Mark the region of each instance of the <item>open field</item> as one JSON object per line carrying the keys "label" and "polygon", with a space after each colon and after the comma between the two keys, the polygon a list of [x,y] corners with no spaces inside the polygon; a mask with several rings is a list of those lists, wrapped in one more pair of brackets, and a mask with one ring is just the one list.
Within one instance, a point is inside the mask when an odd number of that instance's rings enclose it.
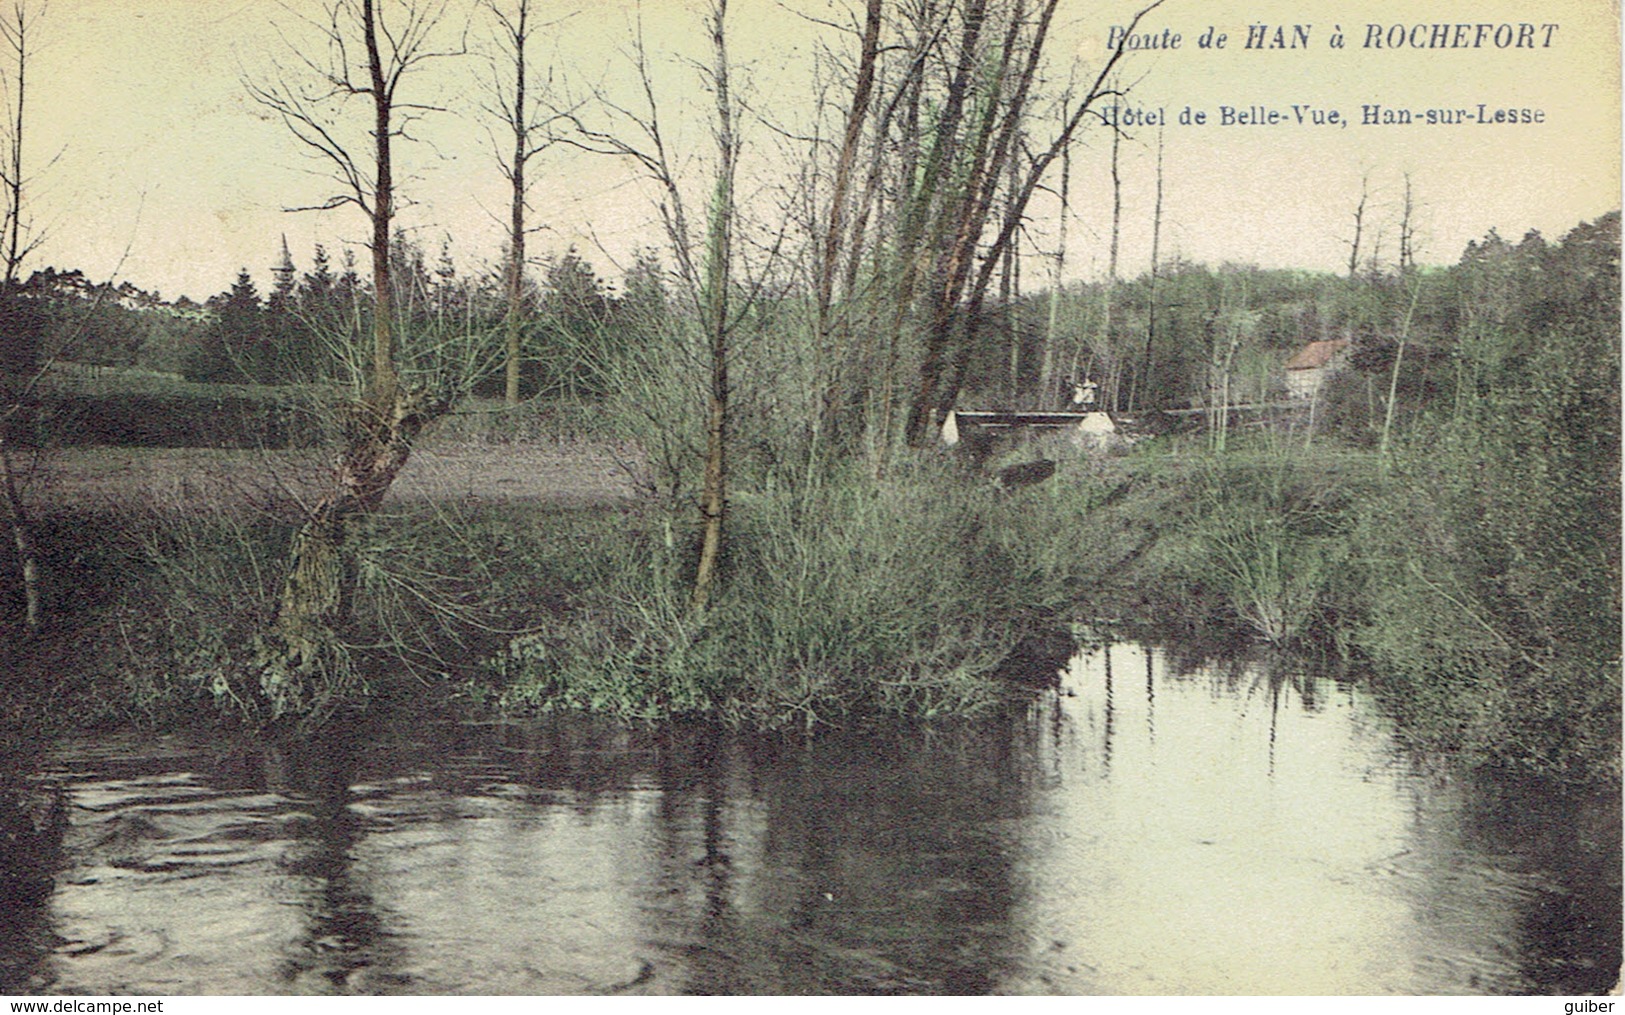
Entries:
{"label": "open field", "polygon": [[[26,496],[37,509],[180,507],[200,499],[268,508],[308,503],[320,495],[329,472],[325,453],[312,450],[257,450],[91,447],[64,449],[51,455],[45,469],[28,484]],[[607,443],[542,441],[501,445],[466,443],[434,443],[415,452],[389,495],[395,501],[431,499],[494,503],[507,501],[583,507],[628,498],[634,493],[635,454]]]}

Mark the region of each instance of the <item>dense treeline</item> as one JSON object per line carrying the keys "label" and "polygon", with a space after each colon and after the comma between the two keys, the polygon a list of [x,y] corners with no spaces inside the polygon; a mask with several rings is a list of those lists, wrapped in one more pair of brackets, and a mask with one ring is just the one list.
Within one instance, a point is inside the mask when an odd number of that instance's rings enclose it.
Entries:
{"label": "dense treeline", "polygon": [[[1533,231],[1513,245],[1493,231],[1449,267],[1366,272],[1353,279],[1327,273],[1224,265],[1216,268],[1177,261],[1160,268],[1154,288],[1149,274],[1111,287],[1095,282],[1019,296],[979,323],[962,404],[1001,408],[1062,408],[1074,379],[1096,379],[1102,408],[1128,413],[1214,404],[1219,388],[1217,359],[1236,343],[1228,369],[1231,400],[1246,403],[1285,399],[1283,364],[1308,341],[1350,339],[1349,366],[1327,390],[1323,426],[1354,444],[1374,445],[1386,408],[1389,381],[1396,381],[1397,416],[1410,427],[1425,414],[1458,413],[1489,389],[1523,377],[1551,330],[1566,328],[1607,344],[1615,299],[1606,286],[1619,226],[1617,213],[1579,227],[1555,244]],[[36,271],[12,302],[7,354],[15,375],[46,357],[58,362],[179,373],[190,381],[282,385],[343,381],[353,369],[353,346],[370,325],[368,288],[348,250],[337,272],[320,246],[301,275],[285,250],[264,297],[245,268],[229,288],[200,305],[183,297],[172,304],[130,285],[91,284],[80,272]],[[548,260],[528,286],[522,374],[524,396],[601,398],[616,372],[607,362],[662,328],[664,315],[680,313],[652,250],[614,287],[573,248]],[[415,328],[448,315],[494,329],[507,313],[499,275],[460,276],[444,244],[433,268],[417,245],[398,235],[394,253],[409,296],[402,313]],[[802,307],[793,290],[761,304],[763,320],[792,323]],[[487,371],[478,381],[480,394],[500,394],[499,382]],[[1411,311],[1405,356],[1397,357],[1399,324]],[[1107,305],[1113,308],[1109,330],[1102,322]]]}
{"label": "dense treeline", "polygon": [[[73,364],[174,374],[193,382],[274,385],[341,383],[353,379],[356,346],[371,326],[370,284],[358,273],[354,252],[346,249],[336,270],[325,248],[316,246],[308,269],[300,274],[285,246],[263,297],[248,268],[241,269],[230,287],[199,305],[184,296],[173,302],[129,284],[91,283],[80,271],[38,271],[13,295],[5,345],[7,373],[24,377],[42,364]],[[594,394],[603,371],[593,366],[611,333],[635,341],[640,326],[665,305],[665,282],[655,253],[643,251],[617,295],[584,257],[573,249],[544,261],[539,279],[528,279],[523,373],[525,397],[577,397]],[[392,252],[405,294],[398,312],[404,326],[420,330],[453,318],[461,329],[492,330],[506,313],[500,275],[460,276],[447,243],[432,265],[418,246],[398,233]],[[480,371],[480,391],[490,391],[489,371]]]}

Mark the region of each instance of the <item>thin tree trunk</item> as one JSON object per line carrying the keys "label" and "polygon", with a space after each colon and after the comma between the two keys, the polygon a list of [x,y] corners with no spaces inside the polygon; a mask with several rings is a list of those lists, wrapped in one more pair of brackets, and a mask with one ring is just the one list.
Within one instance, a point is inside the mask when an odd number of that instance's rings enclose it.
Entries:
{"label": "thin tree trunk", "polygon": [[[818,270],[816,298],[816,349],[820,351],[831,347],[830,338],[834,330],[832,310],[835,284],[846,234],[851,180],[870,104],[875,78],[882,9],[881,0],[867,0],[865,24],[854,91],[836,167]],[[831,376],[823,396],[820,418],[815,421],[815,446],[818,432],[830,433],[839,442],[838,429],[841,415],[851,402],[846,390],[847,352],[845,338],[837,338],[830,353]],[[854,242],[850,258],[856,259]]]}
{"label": "thin tree trunk", "polygon": [[[954,311],[972,252],[965,249],[967,242],[973,246],[977,235],[971,233],[970,201],[977,188],[968,182],[957,203],[956,229],[947,253],[939,253],[935,236],[927,248],[938,257],[932,291],[929,295],[929,321],[926,327],[926,347],[920,370],[920,385],[905,428],[906,440],[913,446],[923,445],[933,422],[932,398],[947,360],[954,321]],[[908,217],[910,225],[899,253],[911,264],[918,265],[917,238],[923,231],[932,196],[931,190],[941,185],[958,149],[957,134],[971,86],[981,33],[986,21],[988,0],[967,0],[958,58],[942,116],[937,125],[930,152],[920,178],[925,186],[911,195]],[[913,285],[905,285],[897,312],[898,331],[908,303],[912,301]],[[989,111],[977,136],[985,143],[993,125],[993,103],[990,98]],[[981,171],[983,150],[976,149],[972,163]],[[947,225],[946,215],[939,222],[939,230]],[[1009,45],[1002,55],[1007,60]]]}
{"label": "thin tree trunk", "polygon": [[[1112,222],[1109,249],[1108,271],[1102,294],[1102,348],[1110,353],[1114,364],[1125,358],[1114,345],[1113,317],[1115,306],[1115,293],[1118,277],[1122,206],[1122,185],[1120,167],[1121,130],[1114,126],[1113,131],[1110,167],[1112,186]],[[1111,403],[1113,410],[1118,410],[1122,372],[1119,366],[1111,385]]]}
{"label": "thin tree trunk", "polygon": [[881,0],[867,0],[865,24],[854,91],[835,172],[819,269],[817,292],[817,307],[821,327],[827,327],[846,223],[848,201],[847,196],[874,84],[882,10]]}
{"label": "thin tree trunk", "polygon": [[1414,257],[1414,204],[1412,184],[1410,174],[1406,173],[1404,177],[1404,195],[1399,242],[1399,268],[1402,275],[1408,274],[1415,266]]}
{"label": "thin tree trunk", "polygon": [[[1070,182],[1071,168],[1070,145],[1062,150],[1062,166],[1060,190],[1060,209],[1057,248],[1055,256],[1039,388],[1041,394],[1040,409],[1056,407],[1054,403],[1065,400],[1054,398],[1053,380],[1059,317],[1063,291],[1070,209]],[[1066,110],[1063,104],[1062,120],[1066,120]]]}
{"label": "thin tree trunk", "polygon": [[[3,174],[6,202],[4,224],[5,262],[0,284],[0,301],[14,321],[25,316],[18,313],[20,265],[27,252],[21,240],[24,194],[24,141],[29,32],[33,20],[23,0],[15,0],[8,18],[0,28],[14,61],[13,90],[14,104],[8,111],[6,164]],[[29,635],[38,631],[43,623],[40,561],[32,523],[21,497],[14,461],[5,430],[19,414],[25,399],[19,395],[8,398],[0,419],[0,492],[4,498],[6,515],[15,548],[24,599],[24,626]],[[14,342],[27,341],[32,349],[32,337],[15,334],[5,337]]]}
{"label": "thin tree trunk", "polygon": [[[1162,220],[1163,194],[1163,133],[1159,126],[1156,168],[1156,181],[1150,275],[1149,284],[1146,341],[1142,359],[1141,374],[1137,387],[1139,393],[1149,398],[1156,328],[1156,292],[1160,271],[1160,235]],[[1137,403],[1134,408],[1139,411],[1145,407]]]}
{"label": "thin tree trunk", "polygon": [[520,0],[514,18],[498,14],[514,59],[515,80],[511,102],[498,96],[513,136],[513,151],[507,174],[511,188],[508,262],[505,267],[505,285],[507,301],[504,398],[507,405],[519,403],[524,307],[524,268],[526,261],[526,171],[528,159],[533,152],[531,137],[533,126],[527,115],[526,103],[528,84],[527,56],[529,0]]}
{"label": "thin tree trunk", "polygon": [[25,602],[24,621],[26,631],[32,635],[40,629],[43,621],[41,587],[38,550],[34,539],[31,521],[21,497],[11,450],[6,442],[4,433],[0,431],[0,488],[4,495],[7,518],[18,560]]}
{"label": "thin tree trunk", "polygon": [[[930,10],[922,9],[915,23],[909,66],[896,92],[902,113],[899,135],[899,150],[894,186],[899,196],[889,228],[895,243],[876,243],[876,251],[891,250],[891,257],[877,257],[877,276],[889,270],[892,275],[886,293],[891,302],[891,314],[880,329],[881,362],[872,413],[879,430],[871,442],[878,451],[874,464],[874,473],[878,478],[884,472],[891,453],[898,413],[898,379],[901,367],[904,322],[914,299],[921,258],[916,246],[923,230],[924,212],[917,175],[920,165],[920,124],[924,69],[931,50]],[[881,167],[886,136],[883,130],[876,135],[876,167]]]}
{"label": "thin tree trunk", "polygon": [[1368,177],[1362,177],[1361,194],[1354,213],[1354,236],[1349,242],[1350,250],[1348,265],[1348,277],[1350,282],[1355,281],[1357,277],[1364,224],[1364,215],[1368,198]]}
{"label": "thin tree trunk", "polygon": [[[1019,389],[1020,351],[1015,315],[1016,277],[1016,246],[1012,245],[1003,253],[1000,283],[1000,318],[1006,342],[1008,362],[1008,407],[1012,410],[1020,408],[1018,400],[1020,396]],[[1013,215],[1014,187],[1006,196],[1005,215]]]}
{"label": "thin tree trunk", "polygon": [[1408,335],[1415,309],[1419,300],[1421,285],[1418,281],[1413,288],[1412,297],[1402,322],[1396,356],[1391,373],[1386,410],[1379,442],[1379,467],[1385,470],[1389,466],[1388,458],[1391,434],[1396,412],[1398,378],[1408,341]]}
{"label": "thin tree trunk", "polygon": [[[507,306],[505,364],[505,401],[509,406],[519,403],[521,343],[524,293],[523,278],[525,259],[525,178],[526,140],[522,129],[515,129],[514,154],[511,166],[511,206],[509,256],[506,273]],[[524,56],[522,41],[517,57],[516,108],[523,110],[525,86]],[[524,22],[527,4],[520,7],[520,24]]]}
{"label": "thin tree trunk", "polygon": [[[1018,218],[1005,220],[999,239],[986,254],[966,313],[957,312],[971,275],[976,250],[1009,158],[1057,0],[1047,1],[1001,124],[997,94],[1006,82],[1024,18],[1025,5],[1018,0],[1001,47],[998,68],[993,79],[995,94],[986,97],[986,107],[968,151],[970,179],[953,203],[954,238],[939,265],[937,287],[931,294],[930,315],[918,386],[908,423],[907,435],[910,443],[919,447],[927,441],[936,421],[950,411],[962,385],[974,333],[994,271],[1010,245]],[[1018,217],[1025,201],[1012,211]]]}
{"label": "thin tree trunk", "polygon": [[14,21],[7,34],[16,54],[15,91],[15,106],[11,113],[7,188],[8,206],[5,273],[4,280],[8,293],[17,282],[20,265],[24,254],[20,238],[23,195],[23,142],[26,84],[28,18],[22,3],[18,2],[13,9]]}
{"label": "thin tree trunk", "polygon": [[731,236],[733,209],[735,148],[724,27],[728,0],[716,0],[712,21],[712,38],[715,62],[713,81],[716,100],[719,166],[708,226],[704,311],[711,361],[706,457],[701,501],[702,541],[690,605],[697,611],[704,611],[710,600],[723,543],[728,474],[726,454],[729,384],[728,370],[729,290],[731,282]]}
{"label": "thin tree trunk", "polygon": [[[951,323],[956,306],[938,304],[933,326],[927,331],[928,345],[921,369],[921,384],[909,417],[908,438],[917,447],[927,440],[933,418],[951,409],[965,378],[972,350],[969,341],[952,341],[966,336],[962,328],[956,333],[939,328],[945,315]],[[1033,160],[1016,203],[1016,215],[1008,219],[984,256],[982,266],[970,288],[965,312],[958,315],[963,321],[977,320],[999,256],[1014,240],[1021,216],[1047,170],[1076,133],[1083,117],[1089,112],[1123,51],[1115,50],[1097,76],[1089,94],[1071,116],[1059,136]],[[1006,122],[990,165],[1002,167],[1010,139],[1021,118],[1055,7],[1055,0],[1048,0],[1036,22],[1026,66],[1020,75],[1006,115]],[[1162,1],[1155,0],[1129,20],[1128,32]],[[976,228],[978,235],[986,219],[986,190],[977,211]],[[964,278],[952,293],[956,301],[964,291]]]}

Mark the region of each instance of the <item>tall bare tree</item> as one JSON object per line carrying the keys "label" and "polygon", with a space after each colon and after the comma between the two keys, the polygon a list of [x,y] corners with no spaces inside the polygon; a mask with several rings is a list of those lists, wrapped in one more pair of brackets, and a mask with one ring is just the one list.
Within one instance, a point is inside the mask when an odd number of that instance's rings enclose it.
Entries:
{"label": "tall bare tree", "polygon": [[[1114,325],[1115,300],[1118,280],[1122,211],[1121,149],[1122,130],[1113,127],[1110,162],[1110,173],[1112,184],[1112,204],[1111,235],[1109,244],[1107,277],[1102,287],[1101,348],[1113,352],[1114,366],[1120,358],[1113,347],[1115,338]],[[1114,411],[1119,407],[1122,369],[1118,365],[1111,380],[1110,404]]]}
{"label": "tall bare tree", "polygon": [[[928,441],[935,420],[952,408],[964,381],[973,351],[973,331],[1000,260],[1015,241],[1032,195],[1100,100],[1116,93],[1107,84],[1125,50],[1112,50],[1050,143],[1034,153],[1020,180],[1003,223],[986,247],[974,274],[971,269],[987,225],[994,192],[1017,149],[1015,141],[1027,117],[1058,0],[1045,0],[1029,22],[1023,0],[1015,0],[998,52],[994,57],[993,92],[984,97],[974,131],[960,149],[961,173],[967,184],[954,190],[951,239],[937,260],[918,384],[910,406],[905,436],[916,447]],[[1127,27],[1129,31],[1161,3],[1157,0],[1134,14]],[[975,10],[986,17],[985,3]],[[975,45],[967,30],[967,45]]]}
{"label": "tall bare tree", "polygon": [[22,495],[22,468],[11,443],[11,431],[24,420],[33,388],[39,380],[36,343],[38,329],[20,290],[20,266],[39,240],[38,235],[27,237],[24,148],[29,61],[33,53],[36,22],[45,15],[47,4],[34,5],[25,0],[15,0],[0,12],[0,55],[5,65],[0,77],[5,87],[4,155],[0,170],[0,185],[5,193],[4,217],[0,224],[0,241],[3,245],[4,269],[0,282],[0,326],[7,332],[0,339],[20,354],[0,357],[7,366],[23,369],[29,376],[0,378],[4,398],[0,405],[0,493],[17,558],[20,583],[24,599],[24,627],[30,633],[38,631],[43,623],[40,559],[32,521]]}
{"label": "tall bare tree", "polygon": [[[1046,409],[1055,407],[1053,375],[1058,352],[1056,347],[1062,298],[1064,291],[1064,274],[1066,261],[1068,228],[1071,215],[1070,187],[1071,179],[1071,152],[1069,146],[1061,152],[1062,167],[1058,195],[1060,200],[1057,243],[1053,259],[1050,290],[1039,382],[1040,400],[1037,408]],[[1062,103],[1062,119],[1066,119],[1066,103]]]}
{"label": "tall bare tree", "polygon": [[1348,276],[1350,283],[1356,279],[1360,263],[1361,248],[1365,224],[1365,214],[1369,196],[1369,176],[1362,176],[1360,195],[1353,214],[1353,224],[1354,230],[1352,238],[1346,242],[1350,249],[1348,264]]}
{"label": "tall bare tree", "polygon": [[32,51],[36,22],[46,14],[48,4],[42,1],[37,7],[24,0],[14,0],[0,18],[0,52],[9,66],[8,97],[4,166],[0,168],[0,183],[6,190],[6,206],[4,228],[4,283],[9,287],[18,283],[20,265],[40,240],[38,235],[25,240],[28,229],[24,207],[24,137],[28,66]]}
{"label": "tall bare tree", "polygon": [[507,302],[505,325],[505,401],[512,406],[519,401],[522,334],[525,315],[525,278],[529,179],[526,167],[553,141],[547,130],[561,115],[547,110],[541,88],[533,77],[530,50],[536,31],[545,29],[549,23],[537,24],[534,19],[536,4],[531,0],[482,0],[494,23],[498,52],[493,55],[490,100],[485,111],[499,122],[506,135],[495,143],[497,161],[510,190],[508,241],[504,269],[504,285]]}
{"label": "tall bare tree", "polygon": [[[372,268],[370,364],[363,374],[356,401],[345,412],[344,439],[327,492],[313,506],[295,539],[263,659],[262,685],[275,711],[305,711],[321,705],[308,679],[343,677],[333,667],[341,633],[348,624],[357,580],[353,521],[376,510],[410,455],[413,442],[428,423],[445,410],[447,393],[402,383],[397,346],[395,292],[390,253],[397,196],[394,145],[411,124],[441,107],[407,98],[402,89],[424,66],[462,52],[461,42],[440,42],[446,2],[403,0],[330,0],[320,17],[301,19],[315,44],[308,50],[293,47],[290,65],[267,80],[246,83],[251,96],[274,115],[310,154],[325,164],[338,187],[330,197],[295,210],[357,208],[369,219]],[[365,124],[366,154],[358,154],[350,139]]]}
{"label": "tall bare tree", "polygon": [[1404,178],[1404,191],[1401,220],[1399,230],[1399,269],[1402,274],[1408,274],[1415,269],[1415,246],[1416,242],[1415,219],[1416,207],[1410,173],[1405,173]]}
{"label": "tall bare tree", "polygon": [[734,283],[735,174],[739,150],[737,125],[740,112],[732,91],[726,40],[727,0],[714,0],[707,26],[713,61],[702,73],[714,99],[713,138],[718,155],[706,213],[703,245],[695,242],[681,182],[665,134],[641,21],[631,51],[641,97],[639,109],[621,105],[600,94],[594,103],[620,124],[613,130],[586,125],[576,110],[562,114],[574,129],[561,140],[584,150],[622,157],[634,163],[661,191],[660,214],[676,263],[678,277],[690,297],[703,342],[703,353],[687,359],[705,371],[705,440],[699,508],[701,543],[689,605],[701,613],[710,602],[724,539],[728,481],[729,397],[730,337],[737,320],[732,298]]}
{"label": "tall bare tree", "polygon": [[1141,411],[1147,406],[1152,395],[1151,388],[1157,318],[1157,290],[1160,277],[1160,241],[1163,213],[1164,187],[1164,137],[1162,129],[1159,125],[1157,143],[1151,257],[1147,303],[1147,326],[1139,379],[1136,389],[1141,398],[1130,407]]}
{"label": "tall bare tree", "polygon": [[[866,219],[861,211],[853,214],[851,189],[876,84],[882,16],[882,0],[867,0],[853,91],[837,159],[816,269],[815,300],[816,349],[828,346],[835,331],[834,298],[843,256],[847,257],[847,277],[850,281],[857,269],[856,249],[860,246]],[[833,430],[847,401],[843,375],[847,351],[845,341],[833,341],[832,376],[825,393],[817,424],[820,430]],[[878,177],[871,172],[868,198]],[[843,340],[851,328],[840,328]]]}
{"label": "tall bare tree", "polygon": [[727,0],[716,0],[709,23],[713,50],[713,65],[710,82],[715,99],[715,137],[718,153],[718,170],[708,214],[704,284],[702,290],[702,322],[708,342],[710,358],[710,385],[707,417],[704,479],[701,495],[702,540],[692,597],[694,609],[703,610],[709,602],[723,541],[728,478],[726,453],[728,432],[730,303],[737,147],[735,124],[737,113],[730,91],[725,29]]}

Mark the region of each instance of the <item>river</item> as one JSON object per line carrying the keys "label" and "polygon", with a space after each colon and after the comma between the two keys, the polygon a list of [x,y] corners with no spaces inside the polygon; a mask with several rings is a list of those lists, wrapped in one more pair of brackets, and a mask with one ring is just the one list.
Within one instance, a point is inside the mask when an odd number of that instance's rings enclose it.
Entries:
{"label": "river", "polygon": [[396,723],[275,746],[236,738],[88,736],[13,755],[1,785],[0,993],[74,994],[337,993],[470,994],[649,993],[1431,994],[1592,993],[1610,988],[1621,964],[1620,801],[1432,765],[1399,748],[1389,722],[1361,687],[1271,661],[1209,663],[1132,642],[1081,649],[1052,688],[996,718],[937,727],[792,739],[735,736],[707,728],[629,729],[575,714],[504,724]]}

